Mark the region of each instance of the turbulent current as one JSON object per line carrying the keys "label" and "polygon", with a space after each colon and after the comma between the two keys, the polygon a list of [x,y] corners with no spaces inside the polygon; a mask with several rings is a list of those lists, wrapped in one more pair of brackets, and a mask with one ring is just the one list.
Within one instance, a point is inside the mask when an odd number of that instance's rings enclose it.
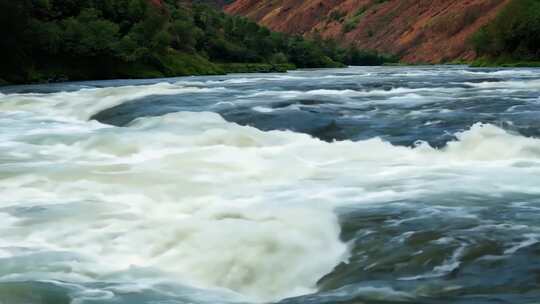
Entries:
{"label": "turbulent current", "polygon": [[352,67],[347,69],[307,70],[278,74],[260,74],[145,80],[124,80],[7,87],[0,89],[0,304],[42,304],[311,303],[469,303],[538,303],[540,294],[540,69],[472,69],[464,66],[432,67]]}

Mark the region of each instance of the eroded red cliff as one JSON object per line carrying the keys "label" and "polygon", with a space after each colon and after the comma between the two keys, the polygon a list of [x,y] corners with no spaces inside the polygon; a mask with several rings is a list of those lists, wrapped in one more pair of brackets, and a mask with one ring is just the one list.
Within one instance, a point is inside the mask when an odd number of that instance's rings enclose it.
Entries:
{"label": "eroded red cliff", "polygon": [[470,37],[482,26],[491,20],[511,0],[237,0],[225,8],[228,13],[246,16],[274,30],[289,33],[308,35],[319,33],[324,37],[333,38],[341,42],[400,56],[403,61],[411,63],[435,63],[458,60],[469,60],[474,58],[475,54],[469,42]]}

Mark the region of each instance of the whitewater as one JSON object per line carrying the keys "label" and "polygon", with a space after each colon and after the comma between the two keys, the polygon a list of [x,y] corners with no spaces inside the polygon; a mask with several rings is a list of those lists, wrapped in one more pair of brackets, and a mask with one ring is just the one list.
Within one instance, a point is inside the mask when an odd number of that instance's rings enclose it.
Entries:
{"label": "whitewater", "polygon": [[147,80],[117,80],[3,87],[0,93],[0,303],[353,303],[535,303],[540,297],[540,69],[474,69],[463,66],[351,67],[346,69],[302,70],[281,74],[244,74]]}

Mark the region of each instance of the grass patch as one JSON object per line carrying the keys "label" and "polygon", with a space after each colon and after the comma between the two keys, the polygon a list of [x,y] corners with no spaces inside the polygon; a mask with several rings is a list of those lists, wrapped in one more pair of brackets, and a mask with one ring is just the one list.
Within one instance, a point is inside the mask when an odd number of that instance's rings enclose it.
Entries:
{"label": "grass patch", "polygon": [[540,67],[540,61],[528,61],[516,60],[508,57],[492,58],[483,57],[479,58],[472,62],[471,67]]}
{"label": "grass patch", "polygon": [[347,19],[344,24],[342,28],[342,33],[347,33],[355,29],[356,29],[362,18],[363,14],[367,11],[368,7],[367,6],[363,6],[358,9],[351,18]]}
{"label": "grass patch", "polygon": [[209,61],[205,58],[199,55],[182,53],[174,51],[169,51],[166,55],[160,56],[157,59],[159,63],[161,73],[168,77],[195,75],[213,75],[226,73],[225,71],[217,65]]}
{"label": "grass patch", "polygon": [[345,16],[346,16],[346,13],[338,10],[333,10],[329,15],[327,18],[328,21],[341,22],[343,21]]}

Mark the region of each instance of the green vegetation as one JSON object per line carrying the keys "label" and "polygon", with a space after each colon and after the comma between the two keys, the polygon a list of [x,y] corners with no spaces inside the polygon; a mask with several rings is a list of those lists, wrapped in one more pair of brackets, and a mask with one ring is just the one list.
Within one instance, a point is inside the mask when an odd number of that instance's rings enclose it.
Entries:
{"label": "green vegetation", "polygon": [[[386,3],[389,0],[372,0],[372,1],[358,8],[354,13],[344,20],[341,31],[343,35],[350,32],[357,28],[365,13],[369,10],[374,13],[377,11],[377,7],[382,4]],[[373,37],[373,33],[371,29],[367,30],[369,37]],[[384,17],[390,19],[391,15],[387,15]],[[343,17],[342,20],[343,21]]]}
{"label": "green vegetation", "polygon": [[472,42],[480,58],[474,62],[473,66],[510,66],[514,67],[525,66],[540,66],[540,0],[513,0],[501,12],[495,19],[473,36]]}
{"label": "green vegetation", "polygon": [[514,58],[502,57],[496,58],[482,57],[475,60],[471,65],[473,67],[515,67],[513,68],[522,67],[540,67],[540,61],[529,61],[519,60]]}
{"label": "green vegetation", "polygon": [[346,16],[346,13],[339,10],[333,10],[328,17],[328,20],[331,21],[337,22],[341,22],[343,21],[345,16]]}
{"label": "green vegetation", "polygon": [[353,16],[347,19],[343,25],[342,31],[343,33],[347,33],[355,29],[358,25],[363,15],[366,11],[368,8],[367,6],[363,6],[356,11]]}
{"label": "green vegetation", "polygon": [[296,66],[292,64],[279,64],[257,63],[223,63],[218,65],[224,72],[229,73],[258,73],[281,72],[285,72],[289,70],[292,70],[296,68]]}
{"label": "green vegetation", "polygon": [[229,72],[282,72],[293,68],[339,67],[348,64],[381,64],[384,57],[354,49],[343,49],[334,42],[321,39],[309,39],[272,32],[244,18],[229,16],[208,5],[172,0],[0,0],[0,30],[3,38],[0,42],[0,54],[2,61],[0,68],[0,79],[14,83],[88,79],[166,77],[199,74],[221,74]]}

